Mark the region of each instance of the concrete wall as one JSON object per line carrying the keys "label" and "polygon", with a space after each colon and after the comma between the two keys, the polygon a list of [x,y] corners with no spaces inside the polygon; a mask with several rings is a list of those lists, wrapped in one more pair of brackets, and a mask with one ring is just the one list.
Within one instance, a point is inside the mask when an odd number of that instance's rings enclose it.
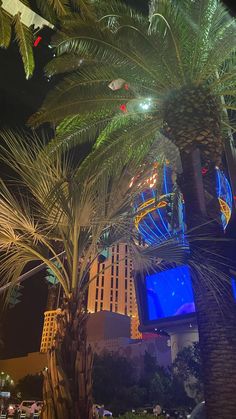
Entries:
{"label": "concrete wall", "polygon": [[0,360],[0,371],[3,371],[9,374],[14,381],[14,382],[18,382],[20,378],[24,377],[28,374],[36,374],[43,370],[47,364],[47,358],[46,354],[42,354],[38,352],[33,352],[35,353],[30,353],[23,357],[14,358],[10,359]]}

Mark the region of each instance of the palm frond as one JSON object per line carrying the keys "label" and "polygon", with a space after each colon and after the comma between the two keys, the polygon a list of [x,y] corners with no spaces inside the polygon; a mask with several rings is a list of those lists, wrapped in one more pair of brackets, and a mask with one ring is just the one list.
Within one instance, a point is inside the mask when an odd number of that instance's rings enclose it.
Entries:
{"label": "palm frond", "polygon": [[53,154],[57,148],[64,150],[72,148],[75,146],[85,143],[94,143],[99,134],[105,127],[107,123],[113,118],[113,113],[109,108],[108,111],[95,112],[88,113],[84,115],[78,115],[71,117],[66,118],[61,124],[59,124],[56,130],[56,135],[54,139],[50,141],[45,150],[45,152],[49,155]]}
{"label": "palm frond", "polygon": [[55,58],[47,64],[45,68],[45,72],[48,77],[51,77],[58,74],[69,73],[75,71],[77,71],[79,67],[81,67],[83,60],[82,60],[77,56],[79,55],[69,55],[65,54],[65,55],[58,57]]}
{"label": "palm frond", "polygon": [[41,0],[36,0],[35,3],[40,14],[46,19],[50,22],[55,24],[57,21],[58,16],[55,10],[52,6],[49,1]]}
{"label": "palm frond", "polygon": [[17,14],[14,18],[14,22],[15,34],[17,42],[18,43],[22,59],[26,76],[27,80],[28,79],[32,76],[34,69],[35,65],[34,61],[33,48],[33,36],[31,30],[25,26],[23,24],[21,21],[20,14]]}
{"label": "palm frond", "polygon": [[71,0],[71,3],[76,12],[77,11],[78,11],[83,20],[95,20],[96,18],[94,3],[93,1],[89,0]]}
{"label": "palm frond", "polygon": [[68,1],[69,0],[48,0],[48,2],[50,6],[55,12],[58,17],[62,17],[66,15],[70,12]]}
{"label": "palm frond", "polygon": [[0,47],[5,48],[6,48],[9,46],[11,39],[11,19],[5,14],[4,10],[0,7]]}

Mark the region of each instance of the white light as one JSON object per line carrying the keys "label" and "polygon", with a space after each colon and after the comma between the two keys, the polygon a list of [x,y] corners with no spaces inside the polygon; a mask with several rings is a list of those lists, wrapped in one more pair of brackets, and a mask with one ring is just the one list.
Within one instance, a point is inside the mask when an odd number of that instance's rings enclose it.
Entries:
{"label": "white light", "polygon": [[140,107],[141,105],[142,109],[147,110],[148,109],[150,105],[146,104],[141,104]]}

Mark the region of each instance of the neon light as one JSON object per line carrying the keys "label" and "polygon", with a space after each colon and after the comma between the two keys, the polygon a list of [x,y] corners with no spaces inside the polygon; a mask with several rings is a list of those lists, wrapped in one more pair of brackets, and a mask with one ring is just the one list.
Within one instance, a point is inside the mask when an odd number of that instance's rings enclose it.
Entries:
{"label": "neon light", "polygon": [[[184,243],[185,243],[185,208],[183,199],[181,196],[179,199],[178,205],[174,208],[177,224],[176,226],[170,226],[167,220],[167,204],[173,202],[172,172],[171,168],[167,163],[162,167],[163,173],[163,183],[162,187],[158,192],[156,185],[154,186],[156,179],[158,175],[152,171],[146,179],[138,184],[143,187],[143,192],[136,198],[135,211],[136,212],[134,222],[135,226],[147,243],[152,244],[160,242],[167,239],[169,237],[174,237]],[[216,168],[216,182],[217,194],[221,211],[221,217],[223,228],[226,228],[231,216],[233,198],[229,182],[223,172]],[[205,174],[208,170],[207,168],[203,168]]]}
{"label": "neon light", "polygon": [[[160,208],[166,207],[167,203],[166,201],[161,201],[151,206],[145,202],[144,203],[144,204],[139,207],[138,207],[137,211],[139,211],[143,205],[148,206],[148,208],[140,213],[140,214],[135,217],[135,224],[136,228],[139,223],[145,216],[151,212],[153,212],[155,209]],[[147,201],[153,201],[154,204],[155,199],[151,200]]]}
{"label": "neon light", "polygon": [[[161,211],[160,211],[158,207],[157,211],[160,218],[165,228],[168,235],[171,236],[170,231],[169,232],[167,225],[168,227],[168,223],[167,222],[165,223],[162,217]],[[155,194],[153,189],[152,192],[152,193],[155,199]]]}
{"label": "neon light", "polygon": [[120,107],[119,107],[122,112],[126,113],[127,111],[127,106],[125,104],[121,104]]}
{"label": "neon light", "polygon": [[40,42],[41,42],[42,38],[41,36],[38,36],[34,42],[33,46],[34,44],[34,47],[37,47]]}
{"label": "neon light", "polygon": [[[150,215],[150,210],[148,213],[148,217],[150,220],[152,224],[154,224],[155,229],[153,230],[151,230],[154,235],[158,237],[158,236],[155,232],[156,229],[165,239],[165,235],[164,234],[158,226],[155,221],[153,217],[153,216]],[[142,192],[142,197],[144,200],[144,195]]]}
{"label": "neon light", "polygon": [[208,172],[208,168],[203,167],[201,170],[203,176]]}

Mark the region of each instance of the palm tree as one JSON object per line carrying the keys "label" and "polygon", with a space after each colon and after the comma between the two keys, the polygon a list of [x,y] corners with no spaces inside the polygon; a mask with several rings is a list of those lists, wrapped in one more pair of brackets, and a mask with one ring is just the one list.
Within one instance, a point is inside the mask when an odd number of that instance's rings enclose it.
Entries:
{"label": "palm tree", "polygon": [[[43,419],[90,419],[92,414],[92,381],[91,374],[93,358],[91,348],[87,347],[86,330],[87,313],[86,308],[86,298],[88,285],[94,278],[89,278],[90,266],[98,255],[108,246],[121,240],[132,241],[132,222],[131,201],[135,189],[129,186],[131,177],[138,169],[138,165],[134,161],[117,171],[114,177],[103,171],[98,177],[91,164],[84,177],[79,169],[79,158],[59,152],[52,158],[45,153],[45,143],[35,136],[22,137],[12,133],[2,133],[5,144],[1,147],[2,159],[9,168],[15,182],[10,181],[8,186],[1,179],[0,186],[0,271],[2,288],[10,284],[9,291],[18,283],[18,279],[27,264],[33,261],[42,262],[56,278],[63,288],[64,298],[60,313],[57,317],[57,331],[54,341],[54,346],[48,355],[48,368],[45,372],[44,389],[45,409],[43,413]],[[159,249],[145,250],[145,256],[148,252],[149,267],[155,263],[156,257],[167,258],[168,252],[170,260],[182,262],[184,255],[184,249],[180,249],[175,243],[169,242]]]}
{"label": "palm tree", "polygon": [[[34,27],[35,22],[39,25],[60,28],[64,19],[70,19],[74,14],[81,19],[91,20],[95,18],[95,12],[91,0],[71,0],[70,2],[63,0],[38,0],[34,1],[28,0],[20,0],[18,4],[14,3],[12,6],[9,2],[0,1],[0,47],[5,49],[9,47],[12,39],[12,31],[19,46],[19,51],[22,58],[26,79],[29,79],[33,75],[35,66],[34,53],[33,49],[35,36],[34,35],[38,29]],[[42,15],[42,20],[38,17]]]}
{"label": "palm tree", "polygon": [[[235,111],[236,81],[235,63],[236,41],[236,29],[235,22],[218,0],[181,0],[177,1],[161,0],[151,0],[149,17],[139,14],[116,0],[110,0],[108,7],[101,1],[101,11],[98,23],[92,26],[75,20],[56,35],[54,42],[56,57],[48,66],[46,70],[49,77],[64,74],[64,78],[48,96],[40,112],[30,119],[33,126],[48,122],[56,126],[56,136],[49,146],[48,153],[59,147],[67,147],[94,139],[94,133],[100,133],[94,147],[95,153],[98,149],[111,170],[117,158],[124,164],[135,151],[137,158],[147,152],[152,145],[157,133],[161,132],[180,149],[184,176],[178,179],[184,196],[188,228],[197,230],[198,240],[190,244],[193,283],[197,309],[201,349],[205,374],[205,395],[207,406],[208,418],[231,418],[236,416],[236,400],[233,392],[236,387],[236,363],[235,308],[229,279],[222,280],[227,272],[223,241],[224,233],[220,220],[220,210],[216,193],[215,166],[223,167],[222,158],[224,143],[230,126],[227,111]],[[218,266],[213,269],[211,277],[205,277],[207,266],[211,268],[215,260]],[[92,153],[87,159],[99,167],[99,160]],[[197,267],[201,267],[201,274],[194,275]],[[209,238],[208,243],[201,240],[206,234]],[[215,259],[215,253],[221,254],[221,259]],[[201,177],[201,168],[204,169],[205,176]],[[196,174],[200,180],[194,182]],[[199,168],[193,169],[193,162]]]}

